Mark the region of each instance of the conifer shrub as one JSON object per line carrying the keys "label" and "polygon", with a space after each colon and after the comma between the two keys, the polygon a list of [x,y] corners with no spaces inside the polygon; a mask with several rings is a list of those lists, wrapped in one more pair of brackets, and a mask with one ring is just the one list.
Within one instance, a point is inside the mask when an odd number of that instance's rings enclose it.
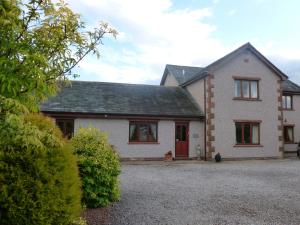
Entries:
{"label": "conifer shrub", "polygon": [[81,203],[80,180],[76,163],[76,158],[72,153],[71,146],[63,139],[59,130],[51,119],[38,114],[32,115],[19,116],[8,113],[0,119],[0,218],[1,224],[6,225],[10,224],[17,225],[51,225],[62,224],[69,225],[76,221],[80,215],[81,209]]}
{"label": "conifer shrub", "polygon": [[119,157],[117,153],[109,143],[106,135],[97,129],[92,127],[87,128],[79,128],[72,139],[73,151],[77,155],[78,165],[82,182],[83,193],[82,200],[83,204],[90,208],[102,207],[107,205],[111,202],[119,200],[120,194],[118,179],[118,175],[120,174],[120,168]]}

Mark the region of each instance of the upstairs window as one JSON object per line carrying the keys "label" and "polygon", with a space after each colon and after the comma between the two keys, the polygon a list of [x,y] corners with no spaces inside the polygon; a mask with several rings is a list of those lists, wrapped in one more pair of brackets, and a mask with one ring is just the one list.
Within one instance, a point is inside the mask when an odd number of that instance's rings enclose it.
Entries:
{"label": "upstairs window", "polygon": [[283,95],[282,98],[282,108],[285,110],[292,110],[293,106],[293,99],[291,95]]}
{"label": "upstairs window", "polygon": [[234,82],[234,96],[235,98],[246,99],[258,99],[258,80],[249,80],[235,79]]}
{"label": "upstairs window", "polygon": [[59,127],[62,132],[64,136],[65,137],[69,139],[73,136],[74,132],[74,120],[72,119],[56,119],[56,123],[58,127]]}
{"label": "upstairs window", "polygon": [[129,142],[142,142],[142,143],[146,142],[150,143],[157,142],[157,122],[151,122],[137,121],[139,122],[131,121],[129,125]]}

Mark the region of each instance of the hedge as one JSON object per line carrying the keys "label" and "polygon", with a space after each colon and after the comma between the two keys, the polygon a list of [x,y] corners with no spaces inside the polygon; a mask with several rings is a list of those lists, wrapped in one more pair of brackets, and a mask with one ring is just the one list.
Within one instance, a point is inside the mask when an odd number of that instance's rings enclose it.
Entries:
{"label": "hedge", "polygon": [[80,197],[81,199],[80,184],[80,180],[76,163],[76,158],[72,153],[71,146],[61,137],[61,133],[52,120],[41,115],[37,115],[17,116],[13,114],[6,114],[0,121],[0,204],[1,217],[0,220],[3,225],[9,224],[36,225],[70,224],[80,216],[81,208]]}

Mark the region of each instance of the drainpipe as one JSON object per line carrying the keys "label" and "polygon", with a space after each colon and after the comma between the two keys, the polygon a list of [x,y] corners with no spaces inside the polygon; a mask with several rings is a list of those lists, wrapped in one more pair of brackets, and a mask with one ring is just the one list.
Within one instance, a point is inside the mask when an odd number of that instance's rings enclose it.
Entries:
{"label": "drainpipe", "polygon": [[207,161],[206,148],[206,76],[204,79],[204,160]]}

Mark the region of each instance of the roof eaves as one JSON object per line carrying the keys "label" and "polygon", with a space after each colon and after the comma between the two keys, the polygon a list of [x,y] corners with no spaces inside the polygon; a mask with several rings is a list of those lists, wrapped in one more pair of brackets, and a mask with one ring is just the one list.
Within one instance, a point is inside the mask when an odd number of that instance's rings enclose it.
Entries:
{"label": "roof eaves", "polygon": [[179,85],[179,86],[184,87],[188,86],[188,85],[193,83],[198,80],[204,79],[205,77],[209,75],[209,73],[206,69],[205,67],[199,74],[195,76],[191,79]]}

